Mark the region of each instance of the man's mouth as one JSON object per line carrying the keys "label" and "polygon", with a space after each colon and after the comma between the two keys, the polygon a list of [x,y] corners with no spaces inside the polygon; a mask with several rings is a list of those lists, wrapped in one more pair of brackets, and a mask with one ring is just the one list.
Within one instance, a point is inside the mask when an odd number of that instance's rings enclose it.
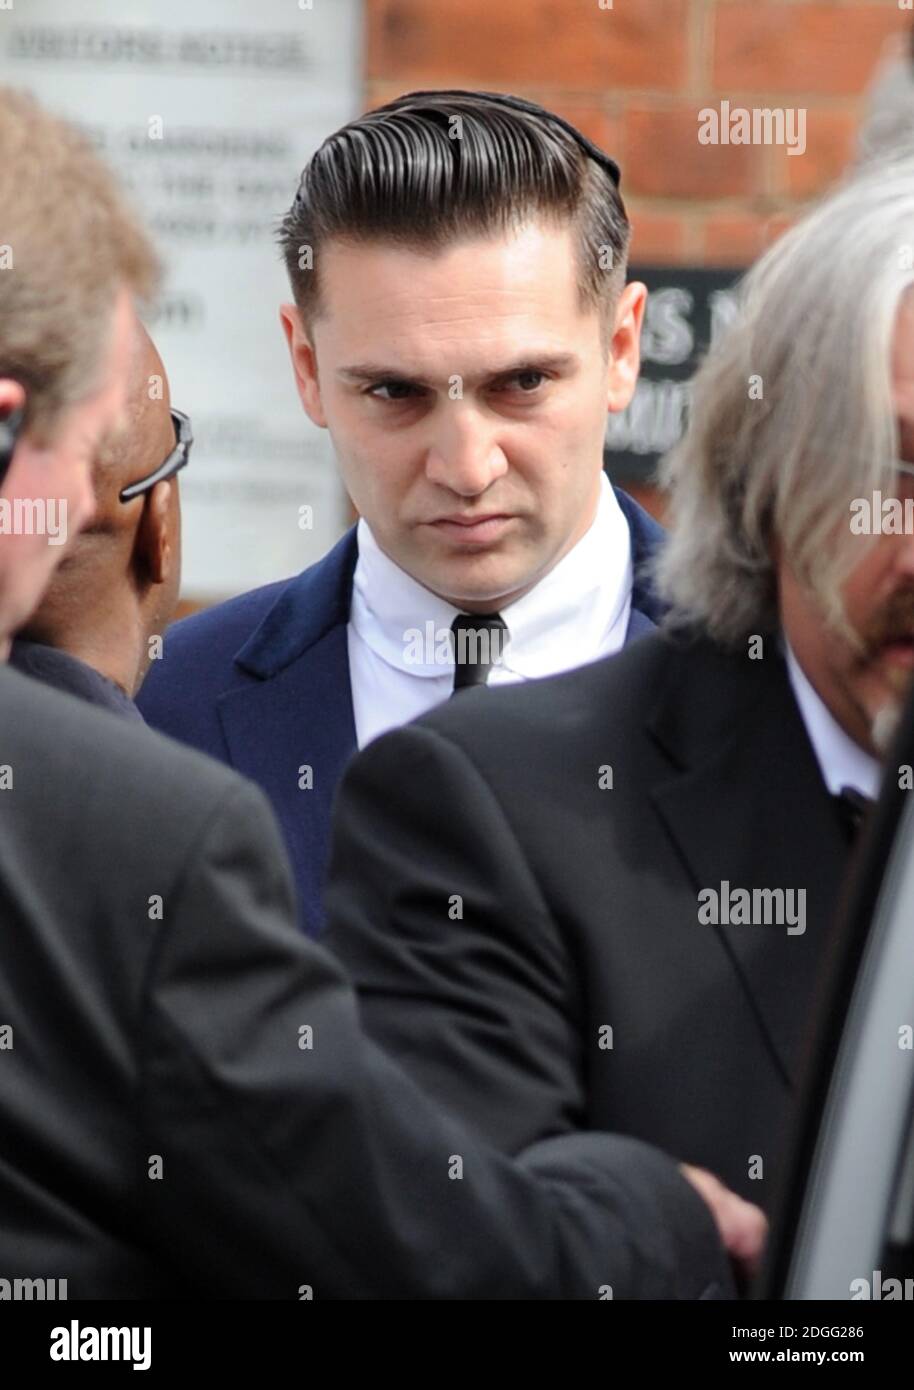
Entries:
{"label": "man's mouth", "polygon": [[494,540],[499,539],[514,518],[507,514],[485,514],[465,516],[457,513],[437,519],[429,523],[436,531],[459,544],[476,545],[490,543]]}

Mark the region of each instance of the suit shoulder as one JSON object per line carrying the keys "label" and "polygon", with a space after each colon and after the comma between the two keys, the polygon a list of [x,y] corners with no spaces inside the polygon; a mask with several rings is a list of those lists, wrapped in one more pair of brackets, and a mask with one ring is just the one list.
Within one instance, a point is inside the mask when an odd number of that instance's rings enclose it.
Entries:
{"label": "suit shoulder", "polygon": [[415,727],[425,727],[462,744],[473,740],[481,729],[493,740],[501,737],[516,743],[518,725],[522,725],[526,734],[537,731],[550,738],[559,728],[565,734],[597,721],[604,727],[608,717],[617,725],[621,720],[643,718],[645,707],[670,656],[673,639],[659,629],[629,644],[621,652],[555,676],[466,693],[416,720]]}
{"label": "suit shoulder", "polygon": [[176,622],[168,629],[163,662],[177,662],[193,658],[203,651],[210,662],[224,652],[233,657],[239,647],[259,624],[288,585],[293,582],[291,578],[272,583],[247,592],[200,611]]}
{"label": "suit shoulder", "polygon": [[331,551],[293,577],[242,594],[174,624],[167,632],[162,658],[153,662],[136,703],[151,725],[221,758],[226,752],[218,709],[220,697],[273,673],[307,648],[344,613],[348,619],[348,593],[357,556],[356,529],[351,527]]}
{"label": "suit shoulder", "polygon": [[639,541],[653,546],[663,542],[666,535],[664,527],[632,496],[622,488],[614,486],[613,491],[631,530]]}
{"label": "suit shoulder", "polygon": [[215,700],[224,690],[250,679],[235,666],[235,655],[268,614],[291,580],[282,580],[235,597],[174,623],[166,632],[162,657],[152,662],[136,701],[147,723],[194,745],[206,748],[213,746],[212,722],[215,718]]}
{"label": "suit shoulder", "polygon": [[88,807],[106,806],[113,817],[151,815],[186,823],[209,815],[227,798],[249,786],[246,781],[236,773],[150,729],[54,689],[10,669],[0,670],[0,726],[6,731],[2,738],[3,762],[13,765],[16,789],[49,811],[57,804]]}
{"label": "suit shoulder", "polygon": [[213,668],[228,669],[239,650],[274,610],[287,621],[299,611],[296,605],[329,603],[329,591],[345,574],[351,574],[357,556],[353,527],[329,552],[297,574],[241,594],[191,615],[175,623],[168,629],[164,656],[147,680],[150,689],[162,683],[164,669],[170,669],[172,678],[183,678],[186,668],[199,672]]}

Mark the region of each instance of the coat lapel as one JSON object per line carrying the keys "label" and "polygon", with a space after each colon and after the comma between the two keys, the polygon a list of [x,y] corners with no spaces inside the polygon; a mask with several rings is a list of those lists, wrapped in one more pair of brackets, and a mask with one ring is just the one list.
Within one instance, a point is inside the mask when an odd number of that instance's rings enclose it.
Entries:
{"label": "coat lapel", "polygon": [[219,712],[233,767],[256,781],[270,798],[281,824],[299,888],[304,929],[316,936],[323,925],[322,889],[329,848],[331,803],[344,768],[357,748],[349,673],[347,627],[357,549],[353,528],[324,560],[292,580],[255,632],[236,655],[236,666],[253,679],[219,696]]}
{"label": "coat lapel", "polygon": [[[689,929],[715,932],[729,956],[784,1077],[794,1081],[815,987],[848,854],[846,842],[803,725],[775,639],[768,638],[764,660],[727,654],[704,640],[678,652],[649,724],[677,770],[652,788],[652,799],[684,861],[696,898],[695,925]],[[786,924],[699,923],[698,892],[713,888],[722,900],[721,884],[735,889],[805,889],[805,932],[788,935]]]}

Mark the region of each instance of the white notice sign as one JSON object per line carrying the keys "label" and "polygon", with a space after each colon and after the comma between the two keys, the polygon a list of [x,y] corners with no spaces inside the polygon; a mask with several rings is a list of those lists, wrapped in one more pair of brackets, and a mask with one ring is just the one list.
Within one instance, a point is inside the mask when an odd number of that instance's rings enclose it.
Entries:
{"label": "white notice sign", "polygon": [[167,273],[160,310],[150,325],[170,377],[173,403],[192,417],[196,443],[189,468],[180,475],[185,514],[185,596],[215,598],[294,573],[326,552],[345,525],[345,502],[326,433],[311,426],[300,406],[278,318],[278,304],[292,297],[274,236],[276,224],[293,200],[302,166],[320,142],[359,110],[361,0],[102,0],[17,0],[0,11],[0,81],[32,90],[50,109],[79,122],[127,185],[163,260]]}

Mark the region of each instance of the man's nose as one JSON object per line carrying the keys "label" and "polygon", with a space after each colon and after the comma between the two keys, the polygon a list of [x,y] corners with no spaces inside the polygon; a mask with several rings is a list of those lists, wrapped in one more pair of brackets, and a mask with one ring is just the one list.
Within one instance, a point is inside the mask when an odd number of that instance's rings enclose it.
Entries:
{"label": "man's nose", "polygon": [[441,411],[426,457],[426,476],[434,483],[464,497],[478,496],[508,470],[507,460],[485,420],[477,413],[463,405],[451,402]]}

